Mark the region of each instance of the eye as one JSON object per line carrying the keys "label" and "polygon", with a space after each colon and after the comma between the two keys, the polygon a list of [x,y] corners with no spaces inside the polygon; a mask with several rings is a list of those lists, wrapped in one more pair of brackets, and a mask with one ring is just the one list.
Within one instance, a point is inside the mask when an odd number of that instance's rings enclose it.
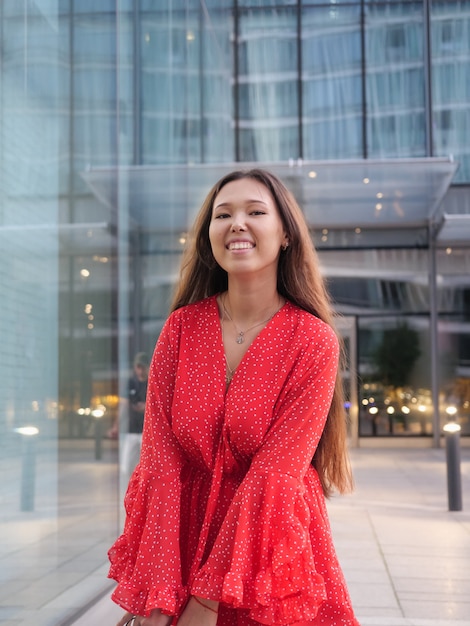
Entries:
{"label": "eye", "polygon": [[251,212],[251,215],[262,215],[266,214],[266,212],[262,210],[256,209]]}
{"label": "eye", "polygon": [[224,219],[229,217],[231,216],[227,213],[220,213],[216,215],[215,215],[213,219]]}

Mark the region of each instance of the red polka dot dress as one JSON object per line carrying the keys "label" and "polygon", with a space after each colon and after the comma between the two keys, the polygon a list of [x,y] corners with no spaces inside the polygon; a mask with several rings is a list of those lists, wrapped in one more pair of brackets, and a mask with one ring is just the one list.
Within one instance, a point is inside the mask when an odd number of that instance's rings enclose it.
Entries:
{"label": "red polka dot dress", "polygon": [[220,601],[218,626],[290,625],[295,626],[357,626],[346,585],[336,556],[319,478],[311,462],[327,417],[335,381],[338,358],[338,342],[331,328],[310,314],[287,302],[252,342],[227,389],[226,368],[217,301],[215,296],[174,311],[164,326],[156,346],[149,375],[141,460],[129,483],[125,501],[127,515],[124,531],[109,551],[111,566],[109,576],[118,582],[112,600],[133,614],[147,615],[156,607],[168,614],[180,615],[190,594]]}

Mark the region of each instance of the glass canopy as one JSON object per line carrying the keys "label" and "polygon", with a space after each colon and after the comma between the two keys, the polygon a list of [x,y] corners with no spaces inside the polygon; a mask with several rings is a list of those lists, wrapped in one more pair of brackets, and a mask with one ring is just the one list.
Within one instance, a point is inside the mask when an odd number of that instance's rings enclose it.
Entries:
{"label": "glass canopy", "polygon": [[172,166],[134,166],[90,169],[82,174],[93,193],[112,210],[117,206],[118,198],[130,208],[131,217],[140,227],[161,232],[187,231],[204,198],[214,183],[226,173],[234,169],[261,167],[268,169],[280,177],[295,195],[312,227],[341,230],[352,228],[383,229],[398,233],[403,229],[424,227],[439,217],[439,208],[458,166],[451,158],[424,158],[418,159],[327,161],[292,161],[288,163],[237,163]]}
{"label": "glass canopy", "polygon": [[459,245],[463,244],[470,245],[470,214],[457,215],[444,213],[441,226],[436,238],[438,245]]}

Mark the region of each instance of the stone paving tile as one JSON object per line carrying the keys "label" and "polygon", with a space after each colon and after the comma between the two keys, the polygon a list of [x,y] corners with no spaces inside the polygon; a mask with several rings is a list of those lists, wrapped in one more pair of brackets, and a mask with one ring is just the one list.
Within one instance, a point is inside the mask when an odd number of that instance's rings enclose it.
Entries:
{"label": "stone paving tile", "polygon": [[[353,450],[352,457],[356,480],[356,490],[354,494],[341,498],[334,498],[328,504],[335,544],[346,577],[357,616],[363,626],[470,626],[470,516],[468,512],[448,512],[443,450]],[[463,453],[463,477],[464,501],[470,502],[470,485],[468,469],[470,465],[470,452],[467,448]]]}
{"label": "stone paving tile", "polygon": [[[470,449],[462,449],[462,467],[464,512],[447,511],[445,455],[443,450],[423,449],[382,449],[355,449],[351,453],[357,488],[354,494],[332,498],[328,506],[336,548],[349,586],[353,603],[361,626],[470,626],[470,466]],[[47,626],[70,625],[72,616],[83,611],[93,598],[111,584],[106,578],[108,565],[106,555],[111,539],[110,515],[100,503],[99,493],[89,511],[75,509],[71,495],[68,512],[62,510],[60,539],[53,523],[37,514],[21,520],[5,520],[5,533],[0,538],[0,623],[4,626]],[[74,622],[74,626],[116,623],[122,611],[109,600],[109,590],[104,598]],[[101,539],[90,542],[90,528],[100,528]],[[8,569],[1,567],[7,561]]]}
{"label": "stone paving tile", "polygon": [[423,619],[417,618],[418,619],[402,617],[403,618],[392,617],[392,618],[383,616],[379,617],[375,616],[376,617],[364,617],[361,621],[361,626],[468,626],[469,624],[468,619],[462,620]]}

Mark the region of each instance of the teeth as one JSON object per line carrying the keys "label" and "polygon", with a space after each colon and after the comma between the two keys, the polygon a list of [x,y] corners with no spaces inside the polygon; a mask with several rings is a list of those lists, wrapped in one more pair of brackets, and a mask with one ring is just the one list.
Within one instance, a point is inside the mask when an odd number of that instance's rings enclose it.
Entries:
{"label": "teeth", "polygon": [[250,249],[254,247],[252,243],[246,242],[236,242],[229,244],[229,249],[232,250]]}

